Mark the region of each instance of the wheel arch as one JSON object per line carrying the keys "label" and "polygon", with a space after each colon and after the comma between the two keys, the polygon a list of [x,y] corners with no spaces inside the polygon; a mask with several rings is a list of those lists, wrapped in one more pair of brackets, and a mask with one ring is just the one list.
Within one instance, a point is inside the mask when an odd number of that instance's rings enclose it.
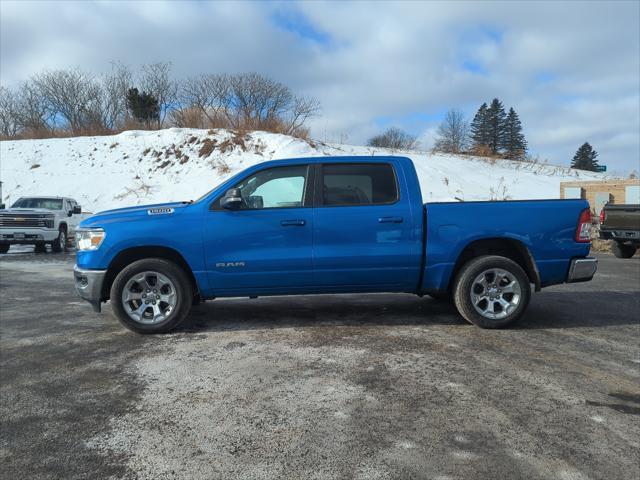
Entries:
{"label": "wheel arch", "polygon": [[177,250],[163,246],[139,246],[125,249],[120,252],[113,258],[108,267],[102,287],[101,295],[103,300],[107,300],[109,298],[111,287],[117,275],[127,266],[136,261],[151,258],[161,258],[172,262],[184,270],[190,280],[194,294],[199,296],[199,289],[198,284],[191,268],[182,255]]}
{"label": "wheel arch", "polygon": [[519,240],[506,237],[494,237],[488,238],[477,239],[469,243],[463,248],[458,256],[449,281],[448,290],[451,290],[455,277],[464,264],[470,260],[479,256],[486,255],[497,255],[509,258],[521,266],[529,278],[530,282],[535,285],[535,291],[540,291],[541,287],[541,281],[538,269],[531,253],[526,245]]}

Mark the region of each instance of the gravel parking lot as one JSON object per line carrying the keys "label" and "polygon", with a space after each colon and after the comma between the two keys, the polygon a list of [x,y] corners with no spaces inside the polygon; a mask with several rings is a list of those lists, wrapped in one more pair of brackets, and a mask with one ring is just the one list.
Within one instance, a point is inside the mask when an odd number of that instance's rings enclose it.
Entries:
{"label": "gravel parking lot", "polygon": [[73,254],[34,254],[24,250],[0,258],[1,478],[63,478],[220,479],[243,478],[465,479],[470,478],[629,479],[640,478],[640,259],[620,260],[601,254],[599,272],[594,282],[554,287],[534,296],[526,319],[510,330],[484,331],[462,322],[448,304],[409,295],[356,295],[217,300],[195,308],[188,323],[176,334],[141,337],[120,327],[107,305],[99,316],[74,294],[72,274]]}

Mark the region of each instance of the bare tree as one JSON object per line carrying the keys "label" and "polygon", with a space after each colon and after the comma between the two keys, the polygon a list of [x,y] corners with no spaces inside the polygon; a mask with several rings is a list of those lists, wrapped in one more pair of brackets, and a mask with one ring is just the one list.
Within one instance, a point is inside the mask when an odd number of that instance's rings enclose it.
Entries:
{"label": "bare tree", "polygon": [[205,74],[195,77],[190,77],[181,83],[179,98],[184,108],[191,110],[187,115],[194,116],[193,110],[197,110],[208,122],[210,126],[215,126],[219,123],[221,118],[229,118],[229,111],[232,101],[230,78],[227,74]]}
{"label": "bare tree", "polygon": [[302,128],[308,119],[319,114],[320,110],[320,104],[318,100],[314,98],[300,97],[294,97],[288,121],[288,133],[295,133]]}
{"label": "bare tree", "polygon": [[112,67],[110,72],[101,77],[102,95],[101,108],[104,125],[110,130],[114,130],[125,121],[127,112],[126,96],[133,83],[133,75],[129,67],[121,63],[112,63]]}
{"label": "bare tree", "polygon": [[257,128],[268,120],[281,116],[294,99],[290,89],[283,84],[256,73],[234,75],[231,79],[231,86],[233,99],[232,104],[238,117],[230,120],[237,125],[241,120],[247,127]]}
{"label": "bare tree", "polygon": [[30,135],[39,134],[52,131],[54,127],[54,120],[55,116],[49,108],[46,100],[33,80],[30,80],[23,83],[18,91],[17,100],[16,120],[20,127],[21,133]]}
{"label": "bare tree", "polygon": [[406,150],[412,150],[418,147],[417,137],[407,133],[396,127],[391,127],[384,132],[369,139],[368,145],[373,147]]}
{"label": "bare tree", "polygon": [[319,102],[312,98],[295,96],[289,87],[272,79],[256,73],[247,73],[225,77],[230,86],[228,90],[224,89],[225,95],[222,109],[232,127],[239,128],[265,129],[290,134],[295,134],[300,131],[307,120],[319,112]]}
{"label": "bare tree", "polygon": [[287,86],[257,73],[244,73],[235,75],[211,74],[188,78],[180,84],[179,100],[182,106],[178,111],[172,113],[172,123],[178,125],[200,125],[205,122],[210,126],[247,129],[261,129],[291,134],[301,133],[305,122],[319,112],[319,103],[313,98],[295,96]]}
{"label": "bare tree", "polygon": [[171,78],[171,65],[167,63],[155,63],[142,66],[138,77],[138,90],[134,84],[134,74],[125,64],[113,63],[110,72],[96,77],[79,69],[69,70],[44,71],[33,77],[17,91],[0,89],[0,135],[13,137],[24,134],[41,136],[56,131],[65,130],[75,134],[114,132],[127,125],[129,118],[128,94],[132,88],[157,100],[159,115],[153,117],[153,126],[162,127],[168,114],[172,125],[203,128],[211,127],[260,130],[303,136],[308,133],[304,125],[309,118],[318,114],[320,106],[316,99],[294,95],[289,87],[268,77],[255,73],[229,74],[206,74],[190,78],[178,83]]}
{"label": "bare tree", "polygon": [[0,86],[0,137],[15,137],[20,130],[20,125],[18,121],[18,99],[15,92],[5,87]]}
{"label": "bare tree", "polygon": [[459,153],[465,150],[468,143],[469,125],[461,111],[456,109],[450,109],[447,113],[444,119],[439,126],[437,132],[437,137],[435,141],[434,150],[447,153]]}
{"label": "bare tree", "polygon": [[78,69],[69,70],[46,71],[34,77],[34,83],[47,103],[50,115],[62,117],[73,134],[77,134],[89,128],[103,127],[101,119],[101,102],[102,92],[99,84],[95,82],[92,76]]}
{"label": "bare tree", "polygon": [[160,108],[160,114],[158,124],[161,128],[168,113],[174,107],[177,99],[178,85],[171,77],[171,62],[158,62],[155,63],[143,65],[141,69],[140,79],[141,91],[151,93],[158,101]]}

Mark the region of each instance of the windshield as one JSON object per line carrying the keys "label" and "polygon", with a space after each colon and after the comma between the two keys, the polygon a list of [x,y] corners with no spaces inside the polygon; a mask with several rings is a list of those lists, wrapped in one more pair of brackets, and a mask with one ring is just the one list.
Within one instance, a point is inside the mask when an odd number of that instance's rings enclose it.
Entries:
{"label": "windshield", "polygon": [[28,208],[39,209],[58,210],[62,210],[62,199],[36,198],[21,198],[15,202],[12,206],[12,208]]}
{"label": "windshield", "polygon": [[[190,201],[189,203],[197,203],[203,200],[207,197],[223,183],[230,179],[224,177],[223,181],[199,197],[195,200]],[[239,171],[241,172],[235,174],[231,179],[238,177],[239,177],[245,172],[243,171]]]}

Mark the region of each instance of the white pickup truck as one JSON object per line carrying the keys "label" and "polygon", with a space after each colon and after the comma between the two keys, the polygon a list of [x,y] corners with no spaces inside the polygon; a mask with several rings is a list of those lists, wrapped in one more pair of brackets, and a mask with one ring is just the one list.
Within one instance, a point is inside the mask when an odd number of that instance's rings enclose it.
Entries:
{"label": "white pickup truck", "polygon": [[51,245],[52,251],[57,252],[66,251],[68,244],[68,240],[73,239],[76,227],[87,215],[82,214],[81,207],[74,199],[65,197],[21,197],[10,208],[0,210],[0,253],[7,253],[11,245],[18,244],[34,244],[37,251],[44,251],[47,244]]}

